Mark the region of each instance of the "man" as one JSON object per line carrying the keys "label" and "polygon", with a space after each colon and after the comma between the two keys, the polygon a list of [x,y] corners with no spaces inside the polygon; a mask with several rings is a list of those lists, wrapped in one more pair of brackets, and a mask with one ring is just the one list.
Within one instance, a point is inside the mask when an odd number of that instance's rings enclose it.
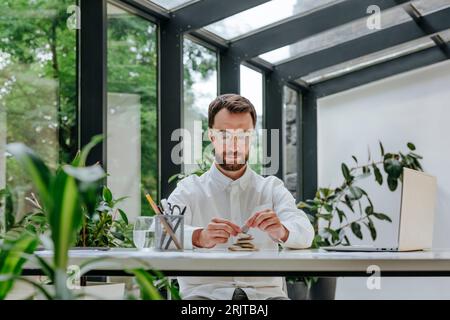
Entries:
{"label": "man", "polygon": [[[225,249],[234,243],[244,223],[249,227],[249,233],[253,235],[255,245],[261,250],[277,250],[279,243],[288,248],[306,248],[311,245],[314,235],[314,230],[305,213],[297,209],[294,198],[284,186],[281,180],[273,176],[263,177],[254,172],[248,165],[250,146],[250,138],[255,127],[257,117],[255,109],[249,100],[237,94],[226,94],[216,98],[209,106],[208,117],[209,137],[214,147],[215,160],[210,169],[200,177],[192,175],[179,182],[177,187],[167,200],[171,203],[187,207],[185,215],[185,249],[204,248]],[[280,277],[178,277],[182,299],[232,299],[236,300],[255,299],[288,299],[282,288],[284,280]],[[254,213],[255,208],[260,207],[267,209]]]}

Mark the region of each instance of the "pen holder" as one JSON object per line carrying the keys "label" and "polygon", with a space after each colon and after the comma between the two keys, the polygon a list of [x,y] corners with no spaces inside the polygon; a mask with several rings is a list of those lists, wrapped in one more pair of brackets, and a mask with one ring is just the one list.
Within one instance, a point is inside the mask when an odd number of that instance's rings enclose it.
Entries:
{"label": "pen holder", "polygon": [[155,249],[161,251],[183,251],[184,247],[184,215],[174,215],[162,214],[155,216]]}

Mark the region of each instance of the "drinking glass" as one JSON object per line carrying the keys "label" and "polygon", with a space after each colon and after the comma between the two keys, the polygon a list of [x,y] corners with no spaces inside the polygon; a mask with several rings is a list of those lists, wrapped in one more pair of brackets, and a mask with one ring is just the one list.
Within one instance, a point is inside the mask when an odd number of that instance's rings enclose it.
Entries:
{"label": "drinking glass", "polygon": [[143,250],[148,249],[154,247],[155,231],[155,224],[154,217],[146,216],[141,216],[136,218],[133,231],[133,240],[135,245],[138,250]]}

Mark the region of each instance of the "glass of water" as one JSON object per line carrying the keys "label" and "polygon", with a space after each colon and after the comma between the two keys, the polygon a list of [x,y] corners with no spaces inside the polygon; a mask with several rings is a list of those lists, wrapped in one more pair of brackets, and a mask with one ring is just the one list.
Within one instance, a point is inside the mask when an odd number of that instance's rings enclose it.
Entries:
{"label": "glass of water", "polygon": [[154,247],[155,231],[155,224],[154,217],[146,216],[137,217],[134,225],[133,234],[133,240],[135,245],[138,250],[142,250],[147,249]]}

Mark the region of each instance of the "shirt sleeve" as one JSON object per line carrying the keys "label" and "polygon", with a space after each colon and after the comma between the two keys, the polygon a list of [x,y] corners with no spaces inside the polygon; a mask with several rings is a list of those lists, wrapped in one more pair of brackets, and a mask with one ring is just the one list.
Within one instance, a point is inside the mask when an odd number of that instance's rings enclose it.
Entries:
{"label": "shirt sleeve", "polygon": [[294,198],[290,192],[286,189],[282,180],[276,178],[274,183],[273,196],[274,211],[276,212],[282,223],[289,231],[288,239],[284,242],[283,247],[298,249],[310,247],[314,238],[314,229],[306,214],[302,210],[298,209]]}
{"label": "shirt sleeve", "polygon": [[192,239],[193,232],[198,229],[202,229],[202,227],[191,226],[193,219],[192,214],[193,214],[192,210],[192,206],[189,200],[189,194],[188,190],[182,180],[168,198],[168,202],[173,205],[177,205],[182,208],[186,206],[186,210],[184,216],[184,235],[183,239],[184,243],[184,249],[188,250],[193,248]]}

